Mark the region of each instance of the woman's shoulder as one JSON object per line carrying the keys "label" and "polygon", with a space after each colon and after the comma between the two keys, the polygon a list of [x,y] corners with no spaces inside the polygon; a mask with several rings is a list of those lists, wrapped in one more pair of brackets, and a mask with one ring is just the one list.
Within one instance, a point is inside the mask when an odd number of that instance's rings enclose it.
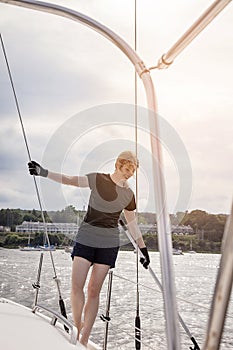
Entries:
{"label": "woman's shoulder", "polygon": [[93,187],[93,185],[99,184],[103,182],[109,182],[110,180],[110,175],[105,173],[97,172],[93,172],[88,174],[87,175],[88,179],[90,184],[91,184],[91,187]]}

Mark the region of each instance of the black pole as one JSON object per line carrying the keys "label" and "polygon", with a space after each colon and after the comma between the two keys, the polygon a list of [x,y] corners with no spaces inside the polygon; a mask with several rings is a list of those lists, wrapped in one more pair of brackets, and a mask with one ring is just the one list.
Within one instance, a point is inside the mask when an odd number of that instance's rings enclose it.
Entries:
{"label": "black pole", "polygon": [[34,306],[36,306],[37,305],[38,297],[40,286],[40,281],[41,273],[43,258],[43,253],[41,253],[40,258],[40,260],[38,270],[37,278],[36,283],[34,283],[32,284],[33,288],[37,289],[36,290],[35,297]]}
{"label": "black pole", "polygon": [[137,314],[135,318],[135,349],[140,350],[141,348],[141,325],[140,316],[138,312],[137,313]]}
{"label": "black pole", "polygon": [[[178,314],[179,320],[180,323],[194,345],[194,348],[190,347],[191,350],[200,350],[200,348],[196,340],[189,330],[187,326],[180,315],[181,314]],[[130,241],[136,250],[138,248],[137,244],[131,236],[130,233],[127,232],[128,230],[123,220],[119,220],[119,224],[121,225],[127,236]],[[161,292],[162,290],[162,285],[151,267],[149,266],[148,270],[152,276],[158,286]]]}

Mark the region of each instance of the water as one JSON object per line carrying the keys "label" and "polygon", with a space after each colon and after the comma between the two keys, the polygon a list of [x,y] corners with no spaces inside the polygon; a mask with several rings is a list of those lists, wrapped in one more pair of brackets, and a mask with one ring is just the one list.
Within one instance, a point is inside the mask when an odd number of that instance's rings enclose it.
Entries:
{"label": "water", "polygon": [[[179,312],[192,334],[200,345],[203,344],[213,290],[220,259],[220,255],[204,254],[186,254],[181,256],[174,256],[174,263]],[[114,274],[110,316],[111,320],[109,327],[108,348],[113,350],[120,349],[134,349],[134,325],[136,302],[136,270],[135,255],[131,252],[120,252]],[[40,256],[40,252],[25,252],[17,250],[0,249],[0,296],[5,297],[31,307],[34,300],[34,290],[31,283],[36,282]],[[166,349],[165,323],[163,313],[163,307],[162,296],[158,288],[148,272],[139,265],[140,297],[140,314],[141,320],[143,349]],[[52,308],[58,310],[58,301],[56,284],[53,279],[54,275],[49,252],[45,252],[44,256],[41,281],[41,288],[39,296],[39,302]],[[57,275],[60,279],[60,285],[62,296],[65,302],[69,319],[71,319],[70,295],[71,261],[70,254],[57,250],[53,255]],[[233,349],[233,298],[231,298],[222,341],[221,349]],[[98,317],[92,332],[91,339],[96,343],[102,345],[105,325]],[[150,253],[151,259],[151,266],[160,280],[159,253]],[[105,313],[106,295],[108,281],[107,279],[102,289],[99,315]],[[193,344],[181,326],[181,333],[182,349],[188,349]]]}

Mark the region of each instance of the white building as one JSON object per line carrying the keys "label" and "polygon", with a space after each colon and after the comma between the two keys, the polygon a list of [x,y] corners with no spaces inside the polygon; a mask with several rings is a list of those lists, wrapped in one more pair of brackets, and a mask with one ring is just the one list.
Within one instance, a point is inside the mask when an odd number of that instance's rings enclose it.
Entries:
{"label": "white building", "polygon": [[11,228],[7,226],[2,226],[1,224],[0,228],[0,232],[10,232],[11,230]]}
{"label": "white building", "polygon": [[[55,233],[72,234],[76,234],[78,231],[78,225],[73,223],[46,223],[47,231],[49,233]],[[31,233],[44,232],[45,230],[44,223],[42,222],[32,222],[24,221],[21,225],[17,225],[16,228],[16,232],[27,233]]]}
{"label": "white building", "polygon": [[194,234],[194,232],[193,228],[189,225],[185,226],[187,225],[172,225],[171,228],[172,233],[180,235],[187,235],[192,234],[190,235]]}
{"label": "white building", "polygon": [[[79,226],[77,224],[71,223],[46,223],[48,233],[55,233],[72,234],[76,234],[78,231]],[[43,232],[45,231],[43,222],[31,222],[25,221],[20,225],[16,226],[16,232],[26,233],[30,233]],[[172,233],[178,234],[182,235],[193,234],[193,230],[191,226],[177,225],[172,225],[171,229]],[[142,233],[156,233],[157,231],[157,225],[148,225],[140,224],[139,226]]]}

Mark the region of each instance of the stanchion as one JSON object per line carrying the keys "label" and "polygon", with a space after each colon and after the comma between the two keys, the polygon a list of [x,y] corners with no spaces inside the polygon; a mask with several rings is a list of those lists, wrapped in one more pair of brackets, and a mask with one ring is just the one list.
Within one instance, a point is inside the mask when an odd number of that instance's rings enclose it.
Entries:
{"label": "stanchion", "polygon": [[103,350],[106,350],[107,348],[108,333],[109,323],[111,319],[110,316],[110,310],[111,296],[112,286],[113,272],[111,269],[109,272],[109,277],[107,295],[106,308],[106,312],[104,316],[103,314],[100,316],[101,320],[105,322],[105,330],[104,337]]}

